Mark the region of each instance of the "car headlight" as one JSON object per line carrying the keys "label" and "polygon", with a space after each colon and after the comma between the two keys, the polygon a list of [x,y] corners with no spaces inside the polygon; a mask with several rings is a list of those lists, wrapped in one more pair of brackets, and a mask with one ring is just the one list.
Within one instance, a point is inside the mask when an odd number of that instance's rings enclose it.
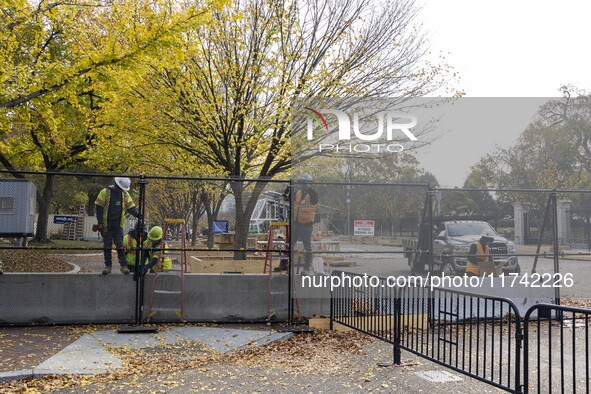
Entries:
{"label": "car headlight", "polygon": [[516,247],[514,243],[508,243],[507,245],[507,249],[509,254],[513,254],[516,253]]}
{"label": "car headlight", "polygon": [[469,245],[456,245],[453,247],[454,253],[454,254],[459,255],[467,255],[469,251],[470,247]]}

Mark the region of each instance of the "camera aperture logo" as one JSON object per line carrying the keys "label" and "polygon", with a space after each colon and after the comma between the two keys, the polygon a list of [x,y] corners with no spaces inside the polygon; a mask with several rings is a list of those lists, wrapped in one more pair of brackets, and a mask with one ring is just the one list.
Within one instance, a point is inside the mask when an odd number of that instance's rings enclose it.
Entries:
{"label": "camera aperture logo", "polygon": [[[362,132],[359,112],[352,113],[352,120],[346,112],[333,109],[315,109],[308,107],[304,107],[307,118],[307,138],[310,142],[315,140],[315,129],[319,129],[328,136],[330,132],[329,123],[324,115],[331,115],[336,118],[338,125],[337,142],[326,143],[321,142],[316,145],[319,152],[325,152],[332,151],[337,153],[341,152],[352,153],[396,153],[404,151],[404,146],[393,142],[394,138],[404,136],[411,141],[418,141],[417,137],[409,130],[417,125],[417,118],[413,115],[395,111],[383,111],[375,113],[372,120],[377,121],[377,130],[372,133]],[[363,141],[363,143],[351,143],[355,141]]]}

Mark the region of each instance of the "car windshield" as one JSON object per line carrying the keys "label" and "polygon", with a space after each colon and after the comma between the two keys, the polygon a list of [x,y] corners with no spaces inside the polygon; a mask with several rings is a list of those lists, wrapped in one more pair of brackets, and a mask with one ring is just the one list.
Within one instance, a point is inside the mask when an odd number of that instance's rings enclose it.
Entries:
{"label": "car windshield", "polygon": [[470,223],[452,223],[448,224],[447,229],[447,234],[452,237],[468,235],[478,235],[482,234],[484,230],[492,232],[490,234],[497,234],[494,230],[488,223],[478,222],[474,222]]}

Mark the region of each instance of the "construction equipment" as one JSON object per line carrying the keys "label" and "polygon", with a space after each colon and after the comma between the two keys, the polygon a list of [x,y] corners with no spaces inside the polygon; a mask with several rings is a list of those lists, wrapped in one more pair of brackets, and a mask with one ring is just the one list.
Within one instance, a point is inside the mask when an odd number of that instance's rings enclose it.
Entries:
{"label": "construction equipment", "polygon": [[[188,272],[186,247],[186,223],[184,219],[174,219],[166,218],[164,221],[162,244],[158,261],[154,275],[150,303],[148,313],[148,321],[158,313],[163,314],[168,314],[172,313],[182,320],[183,314],[183,306],[184,274]],[[168,258],[172,258],[172,263],[170,269],[166,269],[164,260]],[[177,227],[177,239],[173,239],[171,225]]]}
{"label": "construction equipment", "polygon": [[[274,274],[273,265],[273,255],[279,256],[279,260],[287,261],[284,272],[288,273],[290,269],[289,251],[290,239],[290,225],[286,222],[271,222],[269,228],[263,273],[268,273],[268,311],[267,320],[270,321],[280,312],[287,312],[289,307],[289,295],[287,289],[283,288],[279,289],[273,289],[273,278]],[[284,239],[275,238],[275,229],[285,228],[285,234]],[[297,314],[299,317],[299,301],[296,294],[295,301]],[[279,309],[275,305],[280,302],[284,302],[284,307]]]}

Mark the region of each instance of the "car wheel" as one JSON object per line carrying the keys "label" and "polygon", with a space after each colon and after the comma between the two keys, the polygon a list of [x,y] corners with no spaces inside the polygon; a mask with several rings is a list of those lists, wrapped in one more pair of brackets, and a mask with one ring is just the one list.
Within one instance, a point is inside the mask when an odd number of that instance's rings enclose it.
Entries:
{"label": "car wheel", "polygon": [[445,261],[444,261],[440,272],[446,276],[455,276],[455,271],[451,262],[452,261],[447,260]]}

